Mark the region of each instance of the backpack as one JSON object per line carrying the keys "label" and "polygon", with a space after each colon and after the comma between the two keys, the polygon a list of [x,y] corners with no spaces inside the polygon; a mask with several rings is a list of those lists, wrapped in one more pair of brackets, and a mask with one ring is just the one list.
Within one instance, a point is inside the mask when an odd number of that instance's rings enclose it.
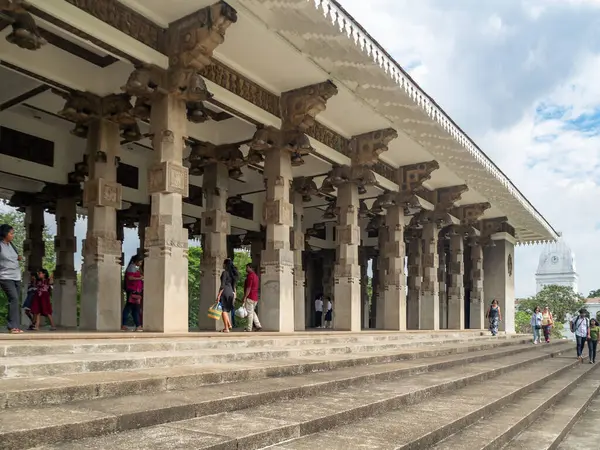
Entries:
{"label": "backpack", "polygon": [[[573,334],[578,328],[580,321],[578,321],[582,318],[579,316],[577,318],[572,321],[571,320],[570,329]],[[589,330],[589,318],[585,317],[584,316],[584,320],[586,321],[586,323]]]}

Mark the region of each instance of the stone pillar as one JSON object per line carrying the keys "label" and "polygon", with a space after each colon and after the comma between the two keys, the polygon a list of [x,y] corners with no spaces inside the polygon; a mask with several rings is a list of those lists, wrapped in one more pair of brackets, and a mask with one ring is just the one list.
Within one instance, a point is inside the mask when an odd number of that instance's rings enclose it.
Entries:
{"label": "stone pillar", "polygon": [[379,265],[379,256],[377,255],[372,258],[372,271],[373,275],[371,280],[372,284],[371,308],[370,313],[369,328],[376,328],[378,308],[378,295],[380,283],[379,280],[380,276]]}
{"label": "stone pillar", "polygon": [[438,275],[438,226],[434,223],[427,223],[423,225],[422,236],[423,245],[422,266],[422,270],[423,278],[421,286],[422,293],[420,315],[420,329],[427,330],[440,330],[439,290]]}
{"label": "stone pillar", "polygon": [[[44,220],[44,206],[39,204],[33,204],[26,207],[25,214],[25,222],[26,238],[23,244],[23,254],[26,260],[27,272],[36,272],[43,268],[43,259],[45,255],[44,229],[45,225]],[[28,273],[24,281],[29,282]]]}
{"label": "stone pillar", "polygon": [[189,331],[188,318],[188,230],[183,227],[182,206],[182,198],[188,196],[189,190],[188,169],[182,166],[187,124],[186,102],[174,94],[157,94],[152,101],[150,126],[152,131],[155,162],[148,170],[148,192],[151,196],[151,211],[150,226],[146,229],[145,242],[147,255],[144,265],[145,271],[144,325],[145,331],[166,332],[185,332]]}
{"label": "stone pillar", "polygon": [[303,199],[301,194],[292,190],[291,194],[293,197],[293,229],[291,233],[290,241],[292,245],[294,264],[294,318],[296,331],[305,331],[305,284],[306,280],[303,268],[304,235],[303,230]]}
{"label": "stone pillar", "polygon": [[223,270],[223,262],[228,256],[228,236],[230,232],[230,217],[226,210],[226,204],[228,196],[229,174],[227,166],[222,163],[214,163],[204,169],[203,188],[206,200],[205,210],[202,215],[203,251],[201,266],[200,299],[199,304],[198,325],[200,330],[219,330],[223,328],[222,320],[215,320],[208,318],[206,312],[216,299],[220,288],[220,277]]}
{"label": "stone pillar", "polygon": [[368,285],[369,281],[368,274],[368,248],[363,246],[359,250],[360,273],[361,275],[360,279],[361,289],[361,315],[362,329],[369,329],[370,301],[368,294]]}
{"label": "stone pillar", "polygon": [[57,199],[56,208],[56,214],[57,234],[55,238],[56,266],[54,274],[53,307],[54,319],[57,326],[71,328],[77,328],[77,275],[74,265],[74,255],[77,250],[77,242],[75,231],[77,198],[62,197]]}
{"label": "stone pillar", "polygon": [[[323,250],[320,252],[322,255],[322,265],[323,269],[322,274],[322,292],[325,303],[327,300],[327,298],[334,299],[335,273],[335,264],[336,254],[335,250],[331,250]],[[315,298],[311,299],[314,303]]]}
{"label": "stone pillar", "polygon": [[265,331],[293,332],[295,327],[294,310],[294,256],[290,246],[290,228],[293,224],[293,209],[289,198],[292,179],[291,155],[286,149],[274,148],[265,152],[265,166],[264,174],[266,186],[266,198],[263,208],[263,216],[266,227],[266,242],[261,258],[261,323]]}
{"label": "stone pillar", "polygon": [[464,299],[465,295],[464,286],[464,240],[462,234],[455,233],[451,232],[450,245],[450,264],[449,268],[450,280],[450,285],[448,288],[448,329],[459,330],[463,330],[465,325],[464,314]]}
{"label": "stone pillar", "polygon": [[378,268],[376,305],[376,315],[375,328],[381,330],[385,329],[384,319],[385,315],[386,277],[388,264],[387,247],[389,243],[389,235],[387,226],[384,225],[379,228],[378,237]]}
{"label": "stone pillar", "polygon": [[422,243],[420,238],[417,233],[413,233],[408,244],[408,255],[407,262],[408,272],[407,283],[408,287],[407,310],[407,329],[416,330],[420,330],[421,300],[422,268]]}
{"label": "stone pillar", "polygon": [[84,186],[84,204],[88,212],[87,231],[82,250],[82,287],[80,311],[80,328],[85,330],[108,331],[116,331],[120,329],[122,304],[121,300],[122,288],[122,270],[121,263],[122,243],[117,238],[117,209],[121,209],[122,187],[116,182],[118,161],[120,150],[120,134],[119,125],[104,119],[92,121],[89,126],[87,146],[89,177]]}
{"label": "stone pillar", "polygon": [[150,218],[149,214],[145,213],[141,213],[138,220],[138,236],[140,244],[137,253],[141,256],[145,256],[145,241],[146,229],[150,224]]}
{"label": "stone pillar", "polygon": [[351,183],[343,183],[338,187],[337,206],[339,223],[336,230],[337,251],[336,258],[334,294],[335,304],[335,311],[333,325],[336,330],[355,331],[361,331],[361,319],[360,315],[361,305],[359,253],[358,249],[360,242],[360,230],[358,224],[358,207],[359,201],[357,184]]}
{"label": "stone pillar", "polygon": [[470,275],[471,279],[470,310],[470,329],[485,329],[484,318],[485,309],[483,285],[484,281],[483,260],[483,250],[482,245],[478,242],[473,242],[470,248],[471,266],[471,271]]}
{"label": "stone pillar", "polygon": [[264,249],[264,241],[260,239],[253,239],[251,242],[250,249],[251,259],[254,266],[257,271],[259,271],[261,266],[261,254]]}
{"label": "stone pillar", "polygon": [[445,239],[438,240],[438,255],[439,267],[438,271],[439,289],[439,303],[440,325],[441,329],[448,329],[448,294],[447,277],[447,259]]}
{"label": "stone pillar", "polygon": [[404,208],[395,205],[387,209],[386,222],[388,233],[388,244],[386,247],[387,266],[383,322],[385,330],[396,330],[403,331],[407,329],[407,325],[406,321],[407,317],[406,292],[406,280],[404,268],[405,264],[404,224]]}
{"label": "stone pillar", "polygon": [[508,233],[503,232],[492,235],[492,240],[493,246],[486,247],[483,252],[483,264],[485,276],[483,282],[483,286],[485,302],[485,309],[489,307],[490,302],[494,299],[498,300],[501,309],[503,321],[500,324],[500,330],[509,333],[515,333],[515,324],[514,320],[515,312],[514,278],[514,247],[517,240]]}

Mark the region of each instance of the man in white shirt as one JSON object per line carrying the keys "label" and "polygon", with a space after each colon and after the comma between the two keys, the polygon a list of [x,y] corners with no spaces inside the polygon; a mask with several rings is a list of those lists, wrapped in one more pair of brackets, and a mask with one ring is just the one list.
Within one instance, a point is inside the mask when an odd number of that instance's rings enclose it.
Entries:
{"label": "man in white shirt", "polygon": [[315,301],[315,308],[316,328],[322,328],[323,305],[323,299],[321,295],[319,295]]}
{"label": "man in white shirt", "polygon": [[577,346],[577,358],[583,363],[583,357],[582,355],[585,344],[590,338],[590,324],[589,319],[587,316],[587,312],[584,308],[579,311],[579,316],[574,319],[572,323],[572,330],[576,336]]}

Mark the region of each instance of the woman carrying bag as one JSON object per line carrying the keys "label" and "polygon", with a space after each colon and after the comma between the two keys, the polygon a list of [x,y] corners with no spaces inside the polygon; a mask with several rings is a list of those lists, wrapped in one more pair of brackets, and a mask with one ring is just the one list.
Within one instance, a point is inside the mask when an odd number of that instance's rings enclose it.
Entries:
{"label": "woman carrying bag", "polygon": [[227,333],[232,329],[231,314],[234,308],[235,292],[235,286],[239,277],[239,274],[231,259],[227,258],[223,264],[223,271],[221,275],[221,286],[216,300],[221,306],[222,312],[221,316],[223,321],[224,327],[222,332]]}

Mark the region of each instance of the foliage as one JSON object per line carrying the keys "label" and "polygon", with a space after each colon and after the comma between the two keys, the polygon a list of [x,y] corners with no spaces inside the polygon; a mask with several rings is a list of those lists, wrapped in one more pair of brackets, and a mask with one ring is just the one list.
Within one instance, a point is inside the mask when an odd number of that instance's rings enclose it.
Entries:
{"label": "foliage", "polygon": [[[15,236],[13,243],[21,256],[23,251],[23,243],[26,237],[25,223],[25,214],[17,211],[9,211],[5,212],[0,212],[0,224],[10,224],[15,230]],[[54,246],[54,236],[49,232],[48,227],[44,227],[43,235],[45,246],[45,255],[43,261],[44,266],[51,274],[54,270],[56,265],[56,256]],[[6,326],[6,320],[8,303],[7,298],[4,292],[0,290],[0,326]],[[25,269],[24,260],[20,265],[23,272]],[[23,277],[25,283],[29,277]]]}
{"label": "foliage", "polygon": [[587,298],[600,298],[600,289],[596,289],[591,291],[590,292]]}
{"label": "foliage", "polygon": [[517,310],[515,316],[515,326],[517,333],[528,334],[532,333],[531,320],[531,315],[524,311]]}
{"label": "foliage", "polygon": [[557,337],[562,336],[563,326],[569,315],[576,314],[585,304],[583,297],[573,291],[571,287],[552,285],[544,287],[537,295],[521,301],[518,305],[518,312],[524,312],[530,317],[537,306],[542,309],[547,305],[554,317],[553,335]]}

